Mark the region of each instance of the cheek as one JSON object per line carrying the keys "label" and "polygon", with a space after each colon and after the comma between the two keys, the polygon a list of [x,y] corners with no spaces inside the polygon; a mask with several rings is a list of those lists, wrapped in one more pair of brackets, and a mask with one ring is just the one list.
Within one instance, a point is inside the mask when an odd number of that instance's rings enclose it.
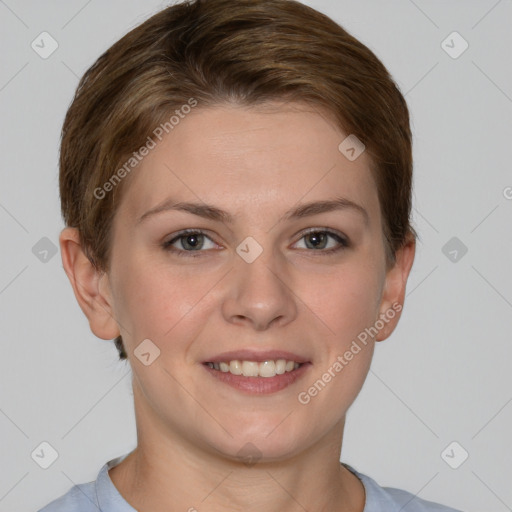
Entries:
{"label": "cheek", "polygon": [[313,418],[321,416],[326,425],[333,427],[353,402],[363,385],[370,367],[373,354],[374,344],[366,329],[374,324],[378,314],[378,301],[380,289],[379,273],[375,269],[361,264],[347,266],[328,278],[317,279],[317,285],[323,284],[323,293],[319,286],[308,285],[311,299],[307,304],[322,321],[317,323],[328,327],[328,336],[320,336],[323,347],[318,363],[309,380],[301,390],[298,401],[307,413],[307,422],[314,422]]}
{"label": "cheek", "polygon": [[341,268],[331,275],[317,276],[313,279],[304,278],[302,286],[304,293],[298,296],[307,297],[304,302],[315,315],[328,328],[328,332],[341,344],[351,340],[362,330],[369,325],[373,324],[377,318],[381,287],[378,272],[370,266],[362,265],[348,265],[344,268]]}
{"label": "cheek", "polygon": [[[207,302],[205,298],[209,289],[219,280],[218,276],[204,274],[195,276],[177,266],[161,265],[152,260],[134,257],[130,262],[127,258],[118,267],[116,310],[118,320],[125,329],[128,338],[127,343],[136,344],[146,338],[152,339],[160,346],[166,340],[172,339],[176,348],[180,344],[176,336],[185,323],[190,327],[189,321],[201,314]],[[195,323],[200,326],[200,322]]]}

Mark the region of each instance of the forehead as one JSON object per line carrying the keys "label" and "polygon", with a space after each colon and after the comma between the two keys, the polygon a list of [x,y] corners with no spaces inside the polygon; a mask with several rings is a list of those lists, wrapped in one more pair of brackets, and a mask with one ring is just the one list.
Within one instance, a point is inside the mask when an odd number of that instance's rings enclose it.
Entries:
{"label": "forehead", "polygon": [[142,213],[170,196],[183,200],[203,201],[234,212],[253,208],[260,211],[283,210],[296,203],[329,198],[342,195],[363,205],[370,213],[378,207],[377,191],[369,168],[369,158],[364,152],[354,161],[349,160],[339,151],[339,144],[349,135],[339,129],[328,115],[302,104],[267,104],[254,108],[234,106],[197,107],[164,136],[134,170],[124,191],[118,214],[139,217]]}

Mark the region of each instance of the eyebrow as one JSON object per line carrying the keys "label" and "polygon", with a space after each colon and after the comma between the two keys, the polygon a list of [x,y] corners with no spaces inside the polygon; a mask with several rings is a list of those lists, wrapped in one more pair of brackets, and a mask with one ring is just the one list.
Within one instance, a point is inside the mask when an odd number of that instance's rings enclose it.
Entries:
{"label": "eyebrow", "polygon": [[[234,223],[234,216],[227,212],[217,207],[204,203],[182,202],[176,202],[173,198],[168,198],[160,204],[144,213],[136,222],[139,223],[154,215],[168,211],[183,211],[214,221],[230,224]],[[347,198],[339,197],[331,200],[324,200],[307,203],[303,203],[285,212],[278,222],[292,220],[337,210],[351,210],[360,214],[363,218],[365,225],[369,225],[369,216],[367,211],[360,205]]]}

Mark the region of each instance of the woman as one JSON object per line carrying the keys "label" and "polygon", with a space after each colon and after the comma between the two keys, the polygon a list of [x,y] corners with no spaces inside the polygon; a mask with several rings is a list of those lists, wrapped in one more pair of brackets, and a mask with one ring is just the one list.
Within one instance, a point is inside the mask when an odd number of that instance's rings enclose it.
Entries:
{"label": "woman", "polygon": [[168,7],[130,32],[103,54],[82,79],[64,122],[60,166],[60,191],[65,228],[60,237],[63,265],[94,335],[115,341],[121,358],[130,361],[139,444],[131,453],[105,463],[96,481],[77,486],[41,510],[45,512],[82,510],[123,511],[219,510],[376,512],[381,511],[453,511],[404,491],[380,487],[374,480],[340,461],[345,416],[368,374],[375,342],[387,339],[397,325],[403,305],[407,280],[414,258],[416,233],[410,224],[412,169],[411,136],[407,104],[383,65],[370,50],[327,17],[299,3],[285,0],[195,0]]}

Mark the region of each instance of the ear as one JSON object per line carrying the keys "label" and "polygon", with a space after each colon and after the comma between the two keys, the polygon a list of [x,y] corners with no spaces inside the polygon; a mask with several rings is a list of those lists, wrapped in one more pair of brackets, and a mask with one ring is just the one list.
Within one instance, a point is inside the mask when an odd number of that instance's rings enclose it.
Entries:
{"label": "ear", "polygon": [[416,243],[414,237],[410,236],[404,246],[397,251],[395,264],[387,271],[383,293],[379,310],[379,319],[382,319],[384,326],[378,333],[375,338],[376,341],[382,341],[389,337],[394,330],[400,318],[405,298],[406,285],[414,259]]}
{"label": "ear", "polygon": [[118,325],[113,315],[112,298],[108,274],[95,268],[84,252],[81,246],[79,234],[77,228],[66,227],[61,231],[59,239],[63,266],[72,286],[76,298],[80,307],[88,319],[91,330],[97,337],[107,340],[117,337],[120,333]]}

